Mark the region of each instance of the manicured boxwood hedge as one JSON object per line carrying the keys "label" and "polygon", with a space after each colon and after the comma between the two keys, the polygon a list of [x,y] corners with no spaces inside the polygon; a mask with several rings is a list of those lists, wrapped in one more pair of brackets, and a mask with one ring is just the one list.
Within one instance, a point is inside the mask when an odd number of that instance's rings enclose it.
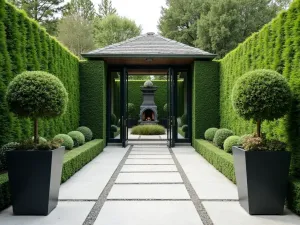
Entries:
{"label": "manicured boxwood hedge", "polygon": [[272,122],[264,122],[262,131],[267,134],[269,138],[275,138],[288,143],[290,151],[292,152],[292,162],[291,171],[293,175],[300,178],[300,115],[299,111],[300,103],[300,81],[299,77],[300,65],[300,30],[299,26],[300,22],[300,0],[295,0],[287,11],[281,13],[268,24],[263,27],[261,31],[255,33],[231,52],[224,57],[220,62],[220,103],[221,119],[220,126],[229,128],[234,131],[237,135],[241,135],[251,133],[255,130],[255,124],[249,121],[245,121],[238,116],[233,110],[231,102],[231,93],[236,80],[246,72],[256,69],[270,69],[275,70],[287,78],[294,95],[294,99],[291,112],[285,118]]}
{"label": "manicured boxwood hedge", "polygon": [[80,116],[80,124],[89,127],[93,132],[95,138],[100,138],[106,141],[106,90],[106,66],[104,61],[96,60],[91,60],[87,61],[81,61],[80,64],[80,107],[81,111]]}
{"label": "manicured boxwood hedge", "polygon": [[60,118],[48,120],[41,120],[39,126],[40,135],[48,138],[52,137],[58,133],[65,133],[70,130],[76,129],[79,124],[79,62],[78,58],[60,44],[57,40],[46,33],[45,29],[38,25],[38,23],[26,16],[24,12],[17,9],[10,4],[0,0],[0,122],[1,126],[0,133],[0,145],[13,141],[17,141],[28,138],[32,136],[32,123],[27,119],[18,119],[9,112],[4,98],[7,86],[12,79],[21,72],[27,70],[43,70],[51,73],[57,76],[64,84],[69,94],[69,102],[67,112]]}
{"label": "manicured boxwood hedge", "polygon": [[202,138],[204,138],[204,134],[207,129],[213,127],[219,127],[219,62],[215,62],[195,61],[194,64],[193,82],[192,111],[192,119],[193,117],[192,126],[192,132],[193,136],[192,140]]}
{"label": "manicured boxwood hedge", "polygon": [[[199,153],[210,163],[218,170],[230,180],[234,183],[236,183],[235,173],[234,170],[234,166],[233,155],[225,152],[212,144],[212,143],[207,141],[198,139],[194,141],[195,149]],[[300,179],[291,178],[289,182],[288,191],[287,201],[287,205],[291,210],[300,215]]]}
{"label": "manicured boxwood hedge", "polygon": [[[94,140],[89,142],[84,145],[66,153],[64,156],[63,168],[62,173],[62,183],[69,179],[73,175],[78,171],[85,165],[101,153],[104,147],[104,141],[99,139]],[[4,209],[11,204],[10,193],[7,173],[0,175],[0,210]]]}
{"label": "manicured boxwood hedge", "polygon": [[[139,80],[128,80],[128,99],[129,103],[133,103],[135,105],[135,109],[133,113],[137,119],[139,119],[140,107],[143,101],[142,94],[140,87],[144,85],[145,81]],[[157,81],[152,81],[154,86],[159,87],[155,93],[155,102],[157,106],[159,119],[165,118],[166,114],[163,109],[163,108],[167,101],[167,81],[161,80]],[[179,80],[177,83],[178,84],[177,89],[177,101],[178,114],[179,118],[184,112],[184,82]],[[120,87],[120,81],[116,79],[114,87],[114,99],[119,102],[120,91],[119,93]],[[119,104],[114,104],[114,112],[119,119],[120,117],[120,113]]]}

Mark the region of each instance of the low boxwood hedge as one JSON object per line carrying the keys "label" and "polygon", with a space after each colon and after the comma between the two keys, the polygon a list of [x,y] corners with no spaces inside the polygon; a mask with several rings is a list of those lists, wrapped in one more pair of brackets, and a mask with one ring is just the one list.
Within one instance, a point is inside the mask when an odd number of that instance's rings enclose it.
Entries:
{"label": "low boxwood hedge", "polygon": [[[194,147],[199,154],[200,154],[210,163],[225,176],[230,180],[235,183],[236,183],[234,168],[233,155],[230,154],[220,149],[211,143],[207,141],[198,139],[194,141]],[[300,179],[290,178],[288,187],[287,200],[287,204],[288,208],[299,215],[300,215]]]}
{"label": "low boxwood hedge", "polygon": [[[85,165],[101,153],[104,147],[104,140],[96,139],[89,142],[71,151],[67,152],[64,156],[64,161],[62,173],[62,183],[69,179],[73,175],[78,171]],[[11,203],[9,186],[8,177],[7,173],[0,175],[0,210],[2,210],[9,206]]]}

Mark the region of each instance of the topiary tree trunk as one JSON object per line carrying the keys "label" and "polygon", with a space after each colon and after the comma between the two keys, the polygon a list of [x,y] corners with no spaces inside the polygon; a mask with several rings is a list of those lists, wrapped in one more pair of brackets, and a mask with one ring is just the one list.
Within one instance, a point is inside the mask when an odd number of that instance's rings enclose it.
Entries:
{"label": "topiary tree trunk", "polygon": [[38,118],[35,118],[34,121],[34,142],[35,144],[39,144],[38,129]]}
{"label": "topiary tree trunk", "polygon": [[257,122],[257,136],[260,137],[261,137],[261,122],[259,119]]}

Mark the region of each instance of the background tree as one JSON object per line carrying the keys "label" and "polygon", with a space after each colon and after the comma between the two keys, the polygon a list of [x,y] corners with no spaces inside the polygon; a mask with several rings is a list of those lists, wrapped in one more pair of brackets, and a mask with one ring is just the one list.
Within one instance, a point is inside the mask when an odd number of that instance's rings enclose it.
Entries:
{"label": "background tree", "polygon": [[94,25],[94,37],[95,45],[98,47],[105,47],[105,46],[120,42],[139,35],[141,34],[141,26],[137,26],[135,22],[127,18],[118,16],[113,14],[102,19],[98,18],[96,18]]}
{"label": "background tree", "polygon": [[113,5],[112,4],[111,0],[103,0],[100,2],[102,3],[97,6],[99,7],[98,14],[100,18],[103,18],[107,16],[112,14],[116,14],[117,12],[115,8],[111,6]]}
{"label": "background tree", "polygon": [[193,46],[194,46],[194,42],[197,38],[197,22],[203,13],[208,10],[210,5],[208,0],[166,0],[167,7],[162,7],[160,20],[159,21],[158,28],[162,36]]}
{"label": "background tree", "polygon": [[12,3],[17,6],[17,7],[26,11],[27,15],[32,18],[39,22],[39,23],[45,27],[50,34],[55,34],[56,32],[57,23],[58,19],[57,16],[62,12],[63,8],[63,4],[64,0],[8,0]]}
{"label": "background tree", "polygon": [[86,20],[92,21],[94,18],[96,13],[94,5],[91,0],[71,0],[65,7],[64,11],[64,15],[67,16],[76,14]]}
{"label": "background tree", "polygon": [[58,29],[58,40],[60,41],[67,47],[76,55],[81,58],[81,53],[86,52],[93,49],[94,48],[93,33],[93,27],[92,22],[88,20],[77,14],[73,14],[65,17],[59,22]]}
{"label": "background tree", "polygon": [[263,0],[219,0],[215,1],[212,1],[210,9],[207,14],[203,15],[198,22],[197,35],[197,39],[195,42],[196,46],[205,50],[218,54],[219,58],[223,57],[227,53],[236,47],[254,32],[258,31],[260,29],[267,23],[272,20],[280,10],[282,10],[283,5],[288,4],[288,0],[281,1]]}

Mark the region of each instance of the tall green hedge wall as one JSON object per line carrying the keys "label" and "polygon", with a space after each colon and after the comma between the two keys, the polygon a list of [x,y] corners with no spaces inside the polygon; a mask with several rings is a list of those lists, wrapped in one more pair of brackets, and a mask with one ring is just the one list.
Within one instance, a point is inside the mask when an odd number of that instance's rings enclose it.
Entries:
{"label": "tall green hedge wall", "polygon": [[11,141],[17,141],[28,138],[32,136],[32,123],[27,119],[18,119],[8,111],[7,104],[5,100],[5,94],[7,86],[14,77],[21,72],[27,70],[43,70],[52,73],[62,80],[69,94],[69,103],[67,112],[61,117],[57,119],[45,120],[40,121],[40,135],[51,138],[56,134],[66,132],[75,129],[79,124],[79,60],[65,48],[55,39],[47,34],[44,28],[40,27],[36,22],[26,16],[24,12],[20,11],[10,4],[0,0],[0,122],[1,126],[0,133],[0,145],[4,144]]}
{"label": "tall green hedge wall", "polygon": [[272,122],[264,122],[262,131],[270,137],[274,137],[287,142],[292,153],[292,173],[300,178],[300,0],[295,0],[292,4],[288,11],[282,12],[272,21],[263,27],[261,31],[255,33],[233,51],[223,58],[220,62],[221,66],[220,79],[220,89],[221,127],[225,127],[233,130],[239,135],[247,133],[253,133],[255,128],[254,123],[243,120],[234,112],[231,102],[231,92],[236,80],[247,71],[263,68],[266,69],[272,69],[277,71],[287,78],[294,95],[294,99],[291,112],[285,118]]}
{"label": "tall green hedge wall", "polygon": [[219,113],[219,77],[219,63],[215,62],[203,61],[195,61],[194,64],[193,80],[192,113],[192,133],[193,147],[195,139],[204,138],[204,134],[205,130],[211,127],[219,127],[220,120]]}
{"label": "tall green hedge wall", "polygon": [[106,66],[104,61],[92,60],[80,62],[80,94],[81,92],[80,100],[81,104],[80,106],[81,110],[80,119],[80,124],[87,126],[92,130],[95,138],[106,140],[106,77]]}
{"label": "tall green hedge wall", "polygon": [[[128,80],[128,102],[135,104],[135,110],[133,114],[136,115],[136,118],[139,118],[140,109],[140,105],[141,105],[143,100],[142,93],[139,87],[144,85],[145,81],[141,80]],[[152,81],[154,85],[158,87],[157,91],[155,93],[155,102],[157,106],[159,119],[163,118],[167,115],[163,110],[164,105],[167,103],[167,80],[160,80],[158,81]],[[180,118],[184,112],[184,83],[182,79],[177,82],[178,87],[177,88],[177,109],[178,107],[177,113]],[[119,102],[120,90],[120,80],[115,80],[114,90],[115,100]],[[120,113],[119,104],[114,104],[114,112],[119,119]]]}

